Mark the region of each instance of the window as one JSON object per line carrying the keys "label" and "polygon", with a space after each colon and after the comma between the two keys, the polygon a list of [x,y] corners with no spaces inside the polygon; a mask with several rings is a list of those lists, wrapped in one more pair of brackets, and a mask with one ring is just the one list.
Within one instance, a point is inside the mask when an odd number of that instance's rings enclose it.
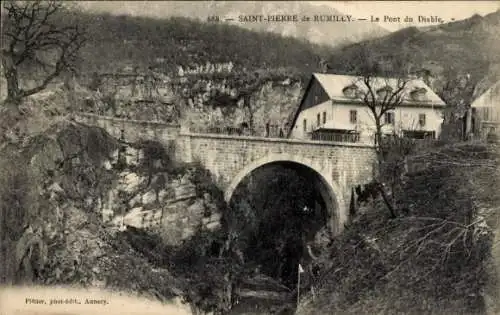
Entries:
{"label": "window", "polygon": [[326,124],[326,112],[323,112],[323,124]]}
{"label": "window", "polygon": [[385,123],[387,124],[394,125],[395,123],[395,113],[393,112],[386,112],[385,115]]}
{"label": "window", "polygon": [[321,122],[321,116],[319,112],[317,115],[317,126],[319,126]]}
{"label": "window", "polygon": [[305,118],[303,121],[303,131],[306,132],[307,130],[307,121]]}
{"label": "window", "polygon": [[355,124],[356,122],[357,124],[357,111],[355,110],[350,110],[350,122]]}
{"label": "window", "polygon": [[425,127],[426,122],[426,118],[425,114],[419,114],[419,126],[423,127],[424,125]]}
{"label": "window", "polygon": [[351,85],[346,87],[343,90],[344,95],[349,98],[355,98],[357,95],[358,91],[358,87],[354,84]]}
{"label": "window", "polygon": [[488,121],[490,120],[490,112],[488,107],[484,107],[486,108],[483,108],[483,120]]}

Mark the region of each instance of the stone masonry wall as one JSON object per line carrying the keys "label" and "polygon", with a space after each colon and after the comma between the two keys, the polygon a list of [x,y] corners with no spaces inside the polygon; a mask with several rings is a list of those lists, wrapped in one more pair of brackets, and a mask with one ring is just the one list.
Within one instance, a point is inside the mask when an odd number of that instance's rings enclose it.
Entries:
{"label": "stone masonry wall", "polygon": [[372,162],[374,158],[373,148],[366,146],[359,146],[346,144],[338,145],[314,141],[295,141],[291,139],[275,139],[251,137],[234,137],[219,135],[213,135],[191,134],[190,139],[193,159],[201,161],[206,168],[210,169],[219,180],[221,184],[228,184],[237,173],[250,163],[268,155],[291,155],[300,160],[309,160],[322,169],[331,168],[331,178],[339,183],[347,185],[358,184],[372,177]]}
{"label": "stone masonry wall", "polygon": [[[296,140],[292,139],[276,139],[252,137],[235,137],[220,135],[190,134],[190,139],[192,159],[198,161],[213,173],[219,186],[227,192],[231,193],[240,180],[255,168],[268,163],[280,161],[290,161],[305,165],[320,174],[331,187],[337,200],[339,224],[347,219],[348,208],[353,186],[369,182],[373,177],[373,168],[376,158],[374,149],[370,146],[357,144],[339,143],[334,144],[326,142]],[[226,200],[231,196],[226,195]]]}

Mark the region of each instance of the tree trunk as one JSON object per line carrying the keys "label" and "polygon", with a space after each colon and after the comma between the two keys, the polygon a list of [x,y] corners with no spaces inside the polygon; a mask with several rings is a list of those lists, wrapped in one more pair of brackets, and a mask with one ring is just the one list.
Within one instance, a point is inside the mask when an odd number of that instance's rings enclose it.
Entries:
{"label": "tree trunk", "polygon": [[381,119],[376,114],[375,117],[376,132],[375,137],[375,143],[378,161],[380,166],[384,159],[382,147],[382,126],[380,121]]}
{"label": "tree trunk", "polygon": [[383,187],[380,183],[377,187],[390,213],[392,218],[396,218],[397,217],[395,209],[392,204]]}

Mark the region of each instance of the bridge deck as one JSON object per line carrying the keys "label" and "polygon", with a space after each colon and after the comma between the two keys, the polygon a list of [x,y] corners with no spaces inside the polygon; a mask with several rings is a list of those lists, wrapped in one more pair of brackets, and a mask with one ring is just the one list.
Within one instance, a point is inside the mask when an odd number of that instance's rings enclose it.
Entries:
{"label": "bridge deck", "polygon": [[323,146],[334,146],[355,147],[372,148],[375,146],[372,144],[361,142],[337,142],[331,141],[313,140],[295,139],[291,138],[269,137],[256,136],[236,135],[230,135],[215,133],[207,133],[185,132],[181,131],[180,136],[201,137],[216,139],[229,139],[250,141],[265,142],[283,143],[296,144],[307,144]]}

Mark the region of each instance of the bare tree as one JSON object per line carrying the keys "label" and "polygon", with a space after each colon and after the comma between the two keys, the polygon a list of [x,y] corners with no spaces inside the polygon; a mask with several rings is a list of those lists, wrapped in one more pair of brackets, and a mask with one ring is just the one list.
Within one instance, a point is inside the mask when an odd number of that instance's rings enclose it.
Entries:
{"label": "bare tree", "polygon": [[[7,82],[7,95],[6,104],[17,105],[26,97],[44,90],[54,79],[66,71],[73,71],[78,52],[85,40],[84,31],[80,26],[64,19],[69,16],[63,3],[56,1],[5,1],[3,5],[4,11],[2,19],[2,39],[1,50],[3,71]],[[21,87],[22,67],[29,68],[32,75],[34,65],[37,70],[41,70],[41,78],[37,85],[26,89]]]}
{"label": "bare tree", "polygon": [[382,129],[386,122],[384,118],[386,114],[394,110],[403,103],[405,96],[405,91],[409,81],[406,77],[390,78],[384,78],[375,76],[373,73],[364,73],[360,80],[364,88],[360,93],[360,97],[365,105],[372,115],[375,125],[375,143],[378,149],[382,143]]}
{"label": "bare tree", "polygon": [[454,69],[450,68],[444,70],[440,86],[437,90],[437,94],[444,100],[447,105],[444,117],[443,132],[445,138],[452,139],[461,139],[467,136],[465,128],[466,120],[471,120],[470,106],[473,100],[474,92],[476,88],[477,81],[468,74],[461,73]]}
{"label": "bare tree", "polygon": [[400,55],[378,55],[361,43],[359,48],[351,59],[347,61],[351,74],[357,78],[353,80],[354,93],[353,97],[357,98],[369,112],[374,123],[375,131],[374,139],[377,152],[379,174],[372,184],[368,188],[368,192],[382,197],[392,217],[396,217],[397,213],[395,201],[395,196],[401,183],[401,177],[404,172],[404,159],[411,151],[411,144],[399,137],[394,138],[389,141],[384,139],[383,128],[387,123],[394,123],[390,121],[386,121],[385,117],[403,104],[407,96],[407,92],[412,80],[413,63],[409,55],[403,51]]}

